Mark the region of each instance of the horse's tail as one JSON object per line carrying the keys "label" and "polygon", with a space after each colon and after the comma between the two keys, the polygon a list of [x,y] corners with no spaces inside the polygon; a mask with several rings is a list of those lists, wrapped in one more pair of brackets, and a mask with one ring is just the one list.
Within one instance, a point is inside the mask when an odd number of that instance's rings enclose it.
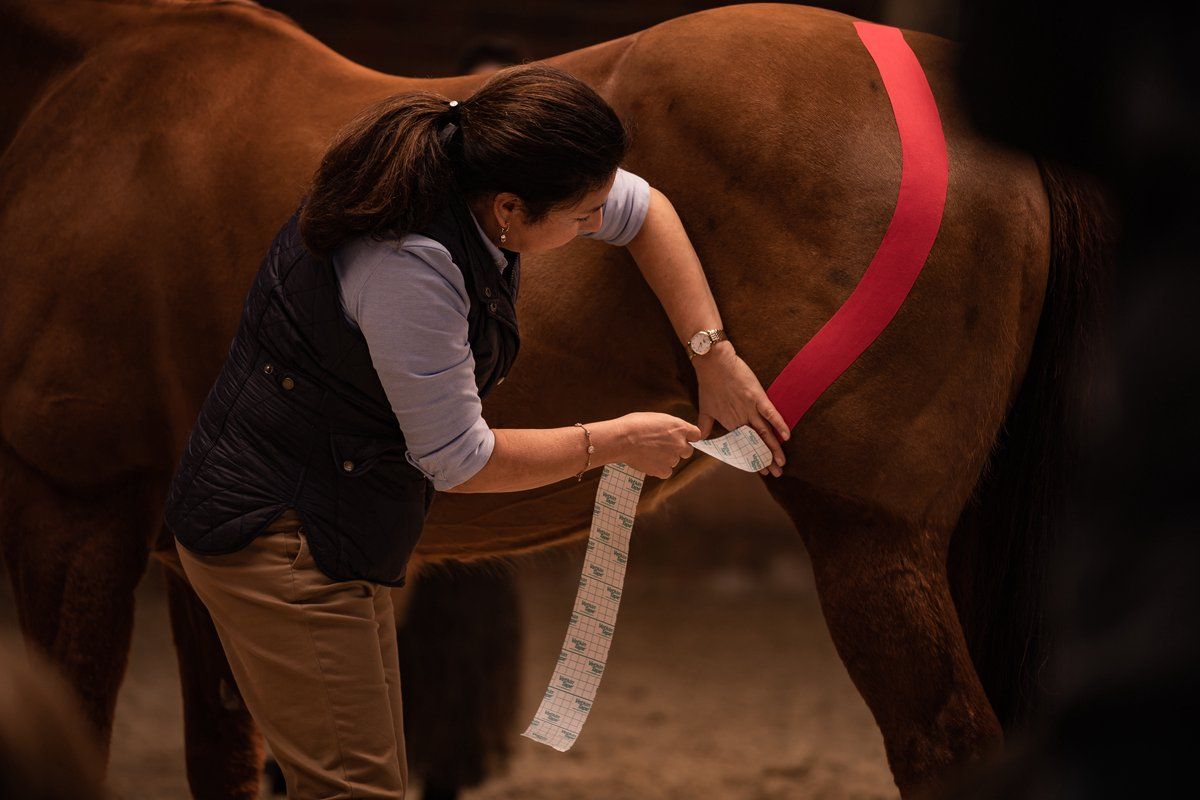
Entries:
{"label": "horse's tail", "polygon": [[994,709],[1006,729],[1023,721],[1038,704],[1044,691],[1041,672],[1051,650],[1045,619],[1043,572],[1065,517],[1064,500],[1077,459],[1083,384],[1099,330],[1111,267],[1114,222],[1106,196],[1096,179],[1040,157],[1037,162],[1050,205],[1050,250],[1047,288],[1030,360],[1020,391],[995,442],[989,462],[951,542],[949,569],[955,599],[975,666]]}

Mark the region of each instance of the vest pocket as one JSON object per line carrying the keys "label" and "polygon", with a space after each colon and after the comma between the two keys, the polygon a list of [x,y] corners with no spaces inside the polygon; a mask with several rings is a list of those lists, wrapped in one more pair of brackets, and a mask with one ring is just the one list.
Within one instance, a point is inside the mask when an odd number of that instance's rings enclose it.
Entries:
{"label": "vest pocket", "polygon": [[345,477],[357,477],[367,473],[382,460],[396,460],[404,462],[416,475],[421,474],[407,464],[405,457],[406,445],[403,440],[383,439],[376,436],[346,432],[330,432],[331,451],[336,470]]}

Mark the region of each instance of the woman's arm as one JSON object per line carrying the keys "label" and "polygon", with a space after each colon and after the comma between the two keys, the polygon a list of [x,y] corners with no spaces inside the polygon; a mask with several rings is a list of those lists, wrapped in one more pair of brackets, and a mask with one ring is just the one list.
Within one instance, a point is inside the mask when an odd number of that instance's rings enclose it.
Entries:
{"label": "woman's arm", "polygon": [[[575,476],[587,465],[587,435],[576,426],[551,429],[495,429],[495,446],[487,463],[470,479],[448,490],[458,492],[492,492],[515,491],[544,485]],[[668,478],[680,459],[689,457],[694,451],[690,443],[701,438],[698,427],[675,416],[657,412],[633,412],[615,419],[586,423],[595,450],[591,458],[591,469],[613,462],[623,462],[654,477]]]}
{"label": "woman's arm", "polygon": [[[639,231],[627,245],[645,279],[664,307],[681,346],[696,332],[703,329],[723,328],[722,320],[699,259],[677,213],[667,197],[654,187],[649,186],[650,200],[644,221]],[[731,356],[734,351],[731,342],[723,340],[714,344],[708,355],[692,359],[698,370],[717,359],[709,359],[711,355]]]}
{"label": "woman's arm", "polygon": [[[697,330],[722,327],[720,315],[698,258],[673,206],[665,196],[640,176],[619,168],[605,205],[600,225],[593,231],[581,234],[584,238],[594,238],[616,246],[626,245],[647,282],[658,297],[670,319],[682,346]],[[717,353],[733,352],[729,341],[717,342],[705,359]]]}
{"label": "woman's arm", "polygon": [[[453,493],[496,492],[517,491],[553,483],[577,475],[587,463],[586,436],[583,430],[573,426],[545,429],[492,429],[497,441],[485,466],[467,480],[445,491]],[[591,467],[622,461],[621,432],[618,419],[584,423],[591,435],[591,442],[595,449],[591,459]]]}
{"label": "woman's arm", "polygon": [[[640,230],[626,245],[649,285],[659,299],[670,320],[680,347],[698,330],[724,327],[699,259],[676,211],[666,196],[650,186],[650,203]],[[723,340],[715,343],[708,353],[694,357],[691,362],[696,372],[700,389],[700,428],[704,437],[709,435],[714,419],[730,430],[749,423],[773,451],[774,461],[762,474],[768,471],[778,477],[785,459],[779,440],[790,439],[790,430],[747,365],[737,356],[732,342]]]}

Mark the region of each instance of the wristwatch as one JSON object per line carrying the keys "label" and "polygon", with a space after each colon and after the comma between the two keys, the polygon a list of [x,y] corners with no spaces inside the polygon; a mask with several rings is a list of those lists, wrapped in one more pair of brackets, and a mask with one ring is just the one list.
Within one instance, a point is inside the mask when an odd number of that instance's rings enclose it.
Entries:
{"label": "wristwatch", "polygon": [[688,352],[689,361],[697,355],[702,355],[706,353],[710,350],[713,343],[724,340],[728,341],[729,338],[723,329],[709,329],[699,331],[692,336],[684,345]]}

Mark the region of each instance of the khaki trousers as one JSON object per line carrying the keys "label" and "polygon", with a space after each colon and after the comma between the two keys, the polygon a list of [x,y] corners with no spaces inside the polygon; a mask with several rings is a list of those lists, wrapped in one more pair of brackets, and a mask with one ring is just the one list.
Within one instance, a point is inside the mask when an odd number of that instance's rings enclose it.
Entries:
{"label": "khaki trousers", "polygon": [[319,570],[309,553],[301,519],[290,508],[247,547],[233,553],[213,556],[199,555],[177,546],[185,574],[210,612],[242,696],[284,773],[289,799],[404,798],[408,777],[403,727],[401,687],[393,609],[389,587],[362,581],[334,581]]}

